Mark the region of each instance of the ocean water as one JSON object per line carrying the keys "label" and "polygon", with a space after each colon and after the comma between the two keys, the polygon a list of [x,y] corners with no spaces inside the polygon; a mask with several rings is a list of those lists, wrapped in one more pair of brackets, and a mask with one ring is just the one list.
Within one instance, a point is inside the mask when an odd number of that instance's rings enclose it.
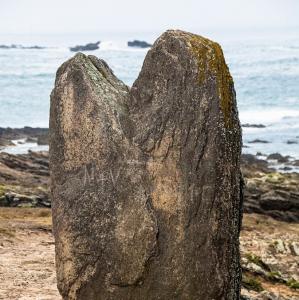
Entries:
{"label": "ocean water", "polygon": [[[241,35],[225,37],[214,34],[213,38],[221,43],[231,73],[234,79],[240,119],[243,124],[264,124],[266,128],[243,128],[244,153],[252,153],[261,152],[265,154],[277,152],[299,158],[299,36],[293,34],[274,36],[257,36],[245,37]],[[14,44],[48,46],[49,48],[40,50],[30,49],[0,49],[0,127],[21,127],[25,126],[40,127],[48,127],[49,107],[49,96],[54,84],[56,70],[63,62],[75,54],[68,49],[68,46],[101,40],[100,50],[85,53],[95,55],[105,60],[120,79],[130,86],[137,77],[142,65],[147,50],[128,48],[125,43],[134,36],[117,36],[108,35],[103,38],[94,35],[81,37],[71,36],[50,36],[46,37],[18,36],[0,36],[0,44]],[[133,37],[153,42],[155,34],[144,34]],[[268,143],[249,143],[256,139],[268,141]]]}

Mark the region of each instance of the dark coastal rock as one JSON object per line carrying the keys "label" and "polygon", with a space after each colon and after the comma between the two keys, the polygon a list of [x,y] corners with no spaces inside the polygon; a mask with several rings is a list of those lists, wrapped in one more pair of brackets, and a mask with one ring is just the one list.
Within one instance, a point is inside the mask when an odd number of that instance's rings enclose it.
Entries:
{"label": "dark coastal rock", "polygon": [[89,43],[85,45],[79,45],[72,47],[70,47],[70,49],[72,52],[87,51],[91,51],[99,49],[100,41],[99,41],[95,43]]}
{"label": "dark coastal rock", "polygon": [[11,141],[13,140],[24,139],[28,142],[36,142],[42,145],[48,144],[48,128],[34,128],[30,127],[18,128],[1,128],[0,126],[0,146],[9,146],[14,145]]}
{"label": "dark coastal rock", "polygon": [[254,300],[248,296],[242,295],[240,296],[240,300]]}
{"label": "dark coastal rock", "polygon": [[273,153],[267,156],[268,161],[269,160],[276,160],[280,163],[285,163],[289,161],[289,156],[283,156],[279,153]]}
{"label": "dark coastal rock", "polygon": [[152,47],[152,44],[150,44],[145,41],[133,40],[135,41],[129,41],[128,44],[129,47],[146,48],[148,48]]}
{"label": "dark coastal rock", "polygon": [[299,168],[299,160],[294,160],[292,163],[293,166],[298,166]]}
{"label": "dark coastal rock", "polygon": [[256,156],[265,156],[267,155],[262,153],[262,152],[258,152],[257,151]]}
{"label": "dark coastal rock", "polygon": [[241,148],[241,133],[237,112],[233,82],[226,65],[219,45],[202,37],[179,31],[167,31],[157,40],[145,59],[140,75],[130,89],[116,78],[105,62],[94,57],[78,54],[59,68],[54,89],[51,96],[50,137],[50,157],[53,210],[53,224],[56,248],[57,279],[59,290],[64,299],[221,299],[239,300],[240,278],[239,253],[239,234],[241,218],[241,196],[239,160]]}
{"label": "dark coastal rock", "polygon": [[282,167],[278,169],[284,171],[289,171],[293,170],[293,168],[286,166]]}
{"label": "dark coastal rock", "polygon": [[247,124],[242,124],[242,127],[247,128],[265,128],[266,126],[262,124],[251,124],[245,123]]}
{"label": "dark coastal rock", "polygon": [[44,49],[47,47],[37,46],[38,45],[30,46],[26,46],[11,44],[13,45],[0,45],[0,49],[36,49],[41,50],[39,49]]}
{"label": "dark coastal rock", "polygon": [[269,141],[260,139],[254,139],[256,140],[248,141],[248,143],[269,143]]}
{"label": "dark coastal rock", "polygon": [[0,126],[0,138],[8,140],[19,139],[30,137],[37,137],[41,136],[48,135],[48,128],[34,128],[30,127],[18,128],[12,128],[6,127],[8,128],[1,128]]}
{"label": "dark coastal rock", "polygon": [[0,45],[0,49],[16,49],[17,47],[18,46],[13,44],[11,45]]}
{"label": "dark coastal rock", "polygon": [[28,137],[27,139],[26,137],[25,143],[37,143],[37,138],[32,137]]}
{"label": "dark coastal rock", "polygon": [[294,211],[298,210],[299,212],[299,195],[294,194],[290,194],[287,192],[277,190],[279,191],[270,191],[262,195],[261,198],[260,203],[262,208],[266,210],[277,210],[282,212],[283,211],[290,211],[294,210]]}
{"label": "dark coastal rock", "polygon": [[273,153],[269,155],[268,154],[267,159],[274,160],[279,160],[283,158],[283,156],[279,153]]}
{"label": "dark coastal rock", "polygon": [[45,47],[35,45],[33,46],[23,46],[20,48],[25,49],[34,49],[39,50],[47,48]]}
{"label": "dark coastal rock", "polygon": [[45,152],[30,152],[30,150],[28,154],[18,155],[14,155],[6,153],[1,153],[0,156],[0,164],[16,171],[21,171],[30,172],[34,175],[38,175],[45,176],[49,175],[48,165],[48,154]]}
{"label": "dark coastal rock", "polygon": [[38,136],[37,140],[37,144],[40,145],[49,145],[49,136],[47,135],[42,135]]}
{"label": "dark coastal rock", "polygon": [[260,159],[255,156],[256,155],[248,154],[242,154],[241,159],[241,161],[243,169],[243,174],[246,178],[247,174],[251,174],[252,172],[257,171],[269,172],[273,171],[273,170],[269,168],[268,163],[266,160]]}
{"label": "dark coastal rock", "polygon": [[27,195],[19,194],[12,192],[8,192],[10,193],[5,193],[5,195],[0,197],[0,206],[9,207],[44,207],[49,208],[51,207],[51,203],[49,198],[48,195],[43,194],[37,195]]}
{"label": "dark coastal rock", "polygon": [[285,143],[290,144],[298,144],[298,141],[294,140],[287,140],[287,142]]}
{"label": "dark coastal rock", "polygon": [[259,168],[253,169],[243,165],[242,170],[246,178],[246,183],[244,193],[244,212],[249,213],[255,213],[267,215],[281,221],[290,222],[299,222],[299,187],[298,183],[299,179],[299,173],[293,173],[283,174],[276,172],[270,172],[270,170],[265,173],[265,168]]}
{"label": "dark coastal rock", "polygon": [[19,206],[42,207],[50,207],[51,204],[49,194],[49,175],[48,152],[29,152],[28,154],[18,155],[14,155],[6,153],[0,153],[0,206]]}
{"label": "dark coastal rock", "polygon": [[12,146],[16,145],[10,140],[8,140],[4,138],[0,138],[0,149],[3,147]]}

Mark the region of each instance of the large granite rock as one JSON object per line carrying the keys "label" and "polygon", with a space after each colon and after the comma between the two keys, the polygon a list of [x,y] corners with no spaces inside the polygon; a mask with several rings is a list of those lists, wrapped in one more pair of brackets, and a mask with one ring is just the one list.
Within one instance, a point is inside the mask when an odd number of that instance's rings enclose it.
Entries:
{"label": "large granite rock", "polygon": [[140,75],[130,89],[115,77],[105,62],[95,57],[78,54],[59,68],[51,100],[50,133],[50,160],[58,288],[64,299],[239,299],[240,270],[239,261],[239,234],[241,218],[241,180],[239,163],[241,146],[241,134],[237,111],[233,82],[219,45],[205,38],[181,31],[167,31],[156,42],[146,56]]}

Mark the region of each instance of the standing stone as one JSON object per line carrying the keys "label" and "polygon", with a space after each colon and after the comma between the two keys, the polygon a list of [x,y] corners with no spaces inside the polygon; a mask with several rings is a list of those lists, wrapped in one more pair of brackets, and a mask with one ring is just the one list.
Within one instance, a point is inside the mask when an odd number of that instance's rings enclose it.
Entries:
{"label": "standing stone", "polygon": [[93,56],[78,54],[59,68],[51,100],[50,133],[50,156],[53,208],[53,226],[55,238],[58,287],[63,299],[160,300],[184,299],[188,300],[239,299],[240,280],[239,251],[239,235],[241,219],[242,192],[240,170],[241,133],[236,104],[234,85],[219,45],[205,38],[182,31],[166,31],[155,43],[146,56],[140,75],[130,89],[115,77],[105,62]]}

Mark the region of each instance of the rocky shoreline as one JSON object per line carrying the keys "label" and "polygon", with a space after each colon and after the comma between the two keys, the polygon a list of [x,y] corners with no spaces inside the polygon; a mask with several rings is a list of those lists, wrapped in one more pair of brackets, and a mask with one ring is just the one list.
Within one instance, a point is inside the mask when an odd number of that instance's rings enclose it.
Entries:
{"label": "rocky shoreline", "polygon": [[0,206],[21,207],[27,206],[32,207],[51,207],[49,196],[49,173],[48,152],[30,152],[27,154],[14,155],[6,153],[0,153]]}
{"label": "rocky shoreline", "polygon": [[[254,300],[267,299],[274,300],[299,299],[299,275],[298,271],[299,245],[298,235],[299,231],[299,173],[291,172],[287,173],[273,168],[273,161],[286,164],[295,162],[278,154],[274,154],[263,159],[261,155],[256,156],[247,154],[242,154],[242,171],[245,183],[244,198],[244,218],[241,236],[241,250],[243,277],[242,300]],[[19,211],[33,207],[46,209],[51,207],[49,192],[49,159],[48,152],[30,152],[26,154],[20,154],[16,155],[0,152],[0,203],[1,209],[21,209]],[[17,139],[33,139],[44,138],[47,142],[48,129],[35,129],[28,127],[21,129],[0,129],[0,140],[6,142]]]}
{"label": "rocky shoreline", "polygon": [[245,180],[244,201],[244,212],[249,213],[256,213],[266,215],[281,221],[292,222],[299,222],[299,173],[281,173],[270,166],[271,164],[266,160],[262,160],[252,155],[242,155],[242,172]]}
{"label": "rocky shoreline", "polygon": [[[299,222],[299,173],[294,171],[299,165],[299,160],[295,160],[288,156],[283,156],[278,153],[273,153],[267,156],[257,152],[257,155],[247,154],[242,154],[242,172],[245,180],[244,201],[244,213],[255,213],[269,216],[280,221],[293,222]],[[37,152],[30,151],[26,154],[11,154],[0,151],[0,206],[41,206],[50,207],[49,190],[48,186],[49,178],[49,159],[47,151]],[[0,148],[14,145],[14,141],[22,139],[24,143],[29,142],[33,142],[39,145],[48,145],[48,128],[37,128],[25,127],[16,129],[8,128],[0,128]]]}
{"label": "rocky shoreline", "polygon": [[[243,155],[242,162],[242,169],[246,185],[245,192],[243,229],[241,235],[241,250],[243,277],[242,300],[258,300],[267,299],[274,300],[299,299],[299,275],[298,271],[299,243],[298,237],[299,229],[298,202],[299,188],[299,173],[280,173],[268,167],[266,163]],[[0,152],[0,206],[7,206],[0,209],[14,209],[18,207],[20,212],[28,207],[47,208],[51,206],[49,195],[49,187],[48,152],[30,152],[28,154],[14,155]],[[51,275],[55,274],[53,269]]]}
{"label": "rocky shoreline", "polygon": [[[244,199],[244,213],[255,213],[269,216],[277,220],[289,222],[299,222],[299,173],[282,173],[275,170],[267,160],[262,160],[252,155],[242,154],[242,170],[245,182]],[[29,151],[28,154],[20,154],[16,155],[0,152],[0,206],[15,206],[50,207],[49,190],[49,170],[48,151],[36,152]],[[23,136],[31,131],[28,129],[24,131],[13,131],[10,136],[17,137]],[[35,132],[35,136],[44,137],[45,130]]]}
{"label": "rocky shoreline", "polygon": [[8,146],[13,146],[15,145],[14,141],[19,140],[24,140],[24,142],[34,142],[38,144],[39,145],[48,145],[49,141],[48,140],[48,132],[49,132],[48,128],[34,128],[30,127],[16,128],[4,128],[0,127],[0,150]]}
{"label": "rocky shoreline", "polygon": [[299,274],[298,270],[299,252],[299,224],[277,221],[270,217],[262,215],[244,213],[243,222],[240,238],[241,261],[242,271],[242,293],[241,300],[295,300],[299,299]]}

